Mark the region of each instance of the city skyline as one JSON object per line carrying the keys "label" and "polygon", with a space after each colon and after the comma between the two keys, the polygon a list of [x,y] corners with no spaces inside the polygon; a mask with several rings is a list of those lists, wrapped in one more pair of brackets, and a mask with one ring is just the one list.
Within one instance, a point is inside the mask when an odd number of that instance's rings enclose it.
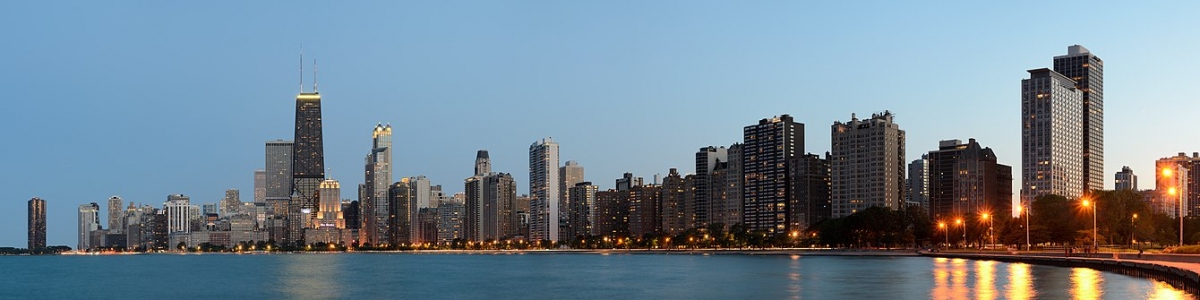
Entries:
{"label": "city skyline", "polygon": [[[394,177],[425,175],[452,195],[471,171],[470,151],[490,149],[496,171],[516,174],[517,191],[528,191],[526,149],[530,141],[549,136],[562,143],[561,157],[588,165],[588,180],[604,189],[625,171],[650,179],[674,167],[691,174],[695,148],[740,142],[740,128],[764,117],[789,114],[806,127],[805,152],[822,153],[830,148],[822,129],[850,113],[894,112],[908,135],[906,158],[935,150],[939,140],[976,138],[995,150],[1001,164],[1020,166],[1019,80],[1073,44],[1085,45],[1108,62],[1104,186],[1112,190],[1112,175],[1129,165],[1137,174],[1151,174],[1155,159],[1200,149],[1197,141],[1164,132],[1177,119],[1166,112],[1194,110],[1198,105],[1173,87],[1186,85],[1198,62],[1161,57],[1185,57],[1196,41],[1176,40],[1198,24],[1185,17],[1149,18],[1148,12],[1171,15],[1188,9],[1137,6],[1100,12],[1131,19],[1134,29],[1094,23],[1097,32],[1071,36],[1050,32],[1029,36],[1028,28],[1064,26],[1065,21],[1035,21],[1030,24],[1002,23],[1002,19],[1020,16],[1018,5],[971,21],[972,14],[908,26],[905,19],[868,12],[843,40],[806,27],[829,19],[786,21],[787,13],[835,12],[847,17],[845,7],[729,8],[710,3],[690,5],[646,4],[646,15],[581,4],[557,4],[545,8],[490,3],[492,12],[421,6],[418,11],[460,19],[484,16],[486,21],[462,23],[459,29],[425,16],[408,34],[428,46],[409,51],[382,38],[358,41],[341,37],[340,32],[383,22],[388,29],[409,28],[374,13],[346,26],[277,28],[247,21],[256,12],[278,21],[300,9],[251,5],[246,15],[209,32],[202,21],[190,18],[164,29],[149,29],[174,15],[142,16],[125,21],[97,22],[98,30],[111,29],[114,33],[97,35],[124,41],[77,58],[74,43],[95,42],[81,29],[67,25],[14,32],[15,48],[1,51],[11,73],[0,74],[18,100],[3,124],[19,129],[5,138],[23,146],[8,158],[20,172],[3,178],[17,188],[5,190],[2,210],[14,214],[33,196],[46,200],[49,245],[71,245],[76,209],[80,204],[103,203],[113,194],[130,203],[160,205],[166,195],[188,194],[194,203],[217,203],[227,189],[252,190],[253,171],[263,168],[262,142],[291,138],[296,53],[303,42],[309,55],[321,58],[329,175],[347,186],[358,186],[366,128],[382,122],[398,125]],[[930,94],[909,70],[953,74],[944,92]],[[520,42],[554,46],[545,52],[502,41],[507,33],[480,29],[496,21]],[[459,117],[509,126],[499,135],[452,122]],[[875,87],[840,82],[873,68],[883,69]],[[343,20],[368,9],[312,5],[303,10],[329,9],[332,20]],[[209,46],[139,60],[138,53],[167,51],[199,40]],[[527,51],[469,51],[456,47],[490,42]],[[74,139],[93,150],[83,154],[64,154],[61,139]],[[563,24],[562,29],[543,29],[516,21],[522,17]],[[48,11],[25,7],[36,12],[7,22],[42,23]],[[22,245],[17,229],[0,233],[0,245]],[[71,179],[94,178],[65,189],[48,184],[61,181],[64,168]],[[25,218],[13,215],[0,223],[4,228],[21,228]],[[564,12],[583,22],[529,12],[541,10]],[[690,127],[667,133],[661,123],[688,122]],[[573,32],[613,25],[613,30],[570,37]],[[481,92],[449,91],[457,79]],[[651,20],[657,16],[699,23],[687,26]],[[725,25],[705,23],[703,17],[744,20]],[[47,41],[39,35],[66,32],[64,40]],[[873,34],[867,28],[891,24],[900,27]],[[461,37],[466,43],[436,38],[437,32]],[[243,42],[261,35],[278,35],[263,42]],[[232,28],[246,28],[250,35],[229,34]],[[635,21],[619,27],[606,18]],[[25,161],[50,162],[50,167],[34,167]],[[961,23],[964,31],[936,28]],[[216,45],[226,37],[241,46]],[[444,65],[424,65],[415,61],[432,59]],[[960,67],[987,56],[986,64]],[[88,128],[86,137],[67,129]],[[195,34],[178,39],[172,30]],[[326,28],[309,37],[304,29]],[[159,36],[169,37],[161,45],[150,41]],[[496,63],[491,60],[515,60],[518,64]],[[988,26],[1013,26],[1000,32]],[[99,12],[127,9],[96,7]],[[434,53],[438,46],[457,50]],[[942,7],[929,14],[953,11]],[[345,48],[368,48],[361,53]]]}

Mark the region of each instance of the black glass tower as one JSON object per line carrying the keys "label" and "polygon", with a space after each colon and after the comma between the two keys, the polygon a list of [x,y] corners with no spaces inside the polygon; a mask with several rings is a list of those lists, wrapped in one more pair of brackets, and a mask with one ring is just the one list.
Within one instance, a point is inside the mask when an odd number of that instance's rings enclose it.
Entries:
{"label": "black glass tower", "polygon": [[325,178],[324,169],[322,127],[321,100],[319,93],[315,91],[311,93],[301,92],[296,99],[295,131],[292,160],[292,193],[288,208],[288,242],[293,243],[304,239],[303,234],[305,228],[310,228],[317,215],[319,199],[317,191],[320,184]]}

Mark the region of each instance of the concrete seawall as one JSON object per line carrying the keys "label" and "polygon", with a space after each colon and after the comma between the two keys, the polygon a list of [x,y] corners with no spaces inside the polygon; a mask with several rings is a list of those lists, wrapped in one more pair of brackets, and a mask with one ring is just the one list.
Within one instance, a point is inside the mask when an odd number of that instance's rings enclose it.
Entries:
{"label": "concrete seawall", "polygon": [[1196,296],[1200,296],[1200,264],[1176,262],[1140,260],[1128,260],[1105,258],[1062,257],[1027,255],[1016,255],[965,253],[921,252],[921,255],[931,257],[958,258],[982,260],[992,260],[1006,262],[1015,262],[1066,267],[1082,267],[1137,277],[1153,279],[1162,281]]}

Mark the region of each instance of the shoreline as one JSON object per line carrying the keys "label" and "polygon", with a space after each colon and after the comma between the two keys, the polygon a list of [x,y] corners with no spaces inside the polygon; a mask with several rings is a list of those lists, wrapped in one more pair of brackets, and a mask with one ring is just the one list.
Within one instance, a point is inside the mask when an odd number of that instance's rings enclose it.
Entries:
{"label": "shoreline", "polygon": [[796,248],[784,248],[782,249],[697,249],[677,250],[655,249],[573,249],[509,250],[394,250],[378,251],[374,250],[366,251],[310,251],[288,252],[273,251],[213,252],[181,252],[177,251],[134,253],[127,252],[97,253],[64,252],[58,255],[77,256],[139,255],[276,255],[305,254],[414,254],[435,255],[440,254],[505,255],[546,254],[580,254],[603,255],[623,254],[672,255],[789,255],[814,256],[869,257],[915,257],[920,255],[915,249],[873,250],[818,249]]}

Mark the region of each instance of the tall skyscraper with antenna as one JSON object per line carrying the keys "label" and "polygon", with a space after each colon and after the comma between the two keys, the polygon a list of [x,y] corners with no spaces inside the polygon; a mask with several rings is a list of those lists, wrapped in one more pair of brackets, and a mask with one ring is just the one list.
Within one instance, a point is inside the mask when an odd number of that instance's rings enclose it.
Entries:
{"label": "tall skyscraper with antenna", "polygon": [[[303,228],[315,228],[315,221],[318,210],[319,199],[318,190],[321,182],[325,180],[322,128],[321,97],[317,89],[316,73],[314,60],[314,79],[312,92],[304,92],[302,74],[301,76],[301,89],[296,98],[295,127],[292,161],[292,192],[288,207],[288,240],[283,242],[294,242],[303,240]],[[301,53],[301,63],[303,58]]]}

